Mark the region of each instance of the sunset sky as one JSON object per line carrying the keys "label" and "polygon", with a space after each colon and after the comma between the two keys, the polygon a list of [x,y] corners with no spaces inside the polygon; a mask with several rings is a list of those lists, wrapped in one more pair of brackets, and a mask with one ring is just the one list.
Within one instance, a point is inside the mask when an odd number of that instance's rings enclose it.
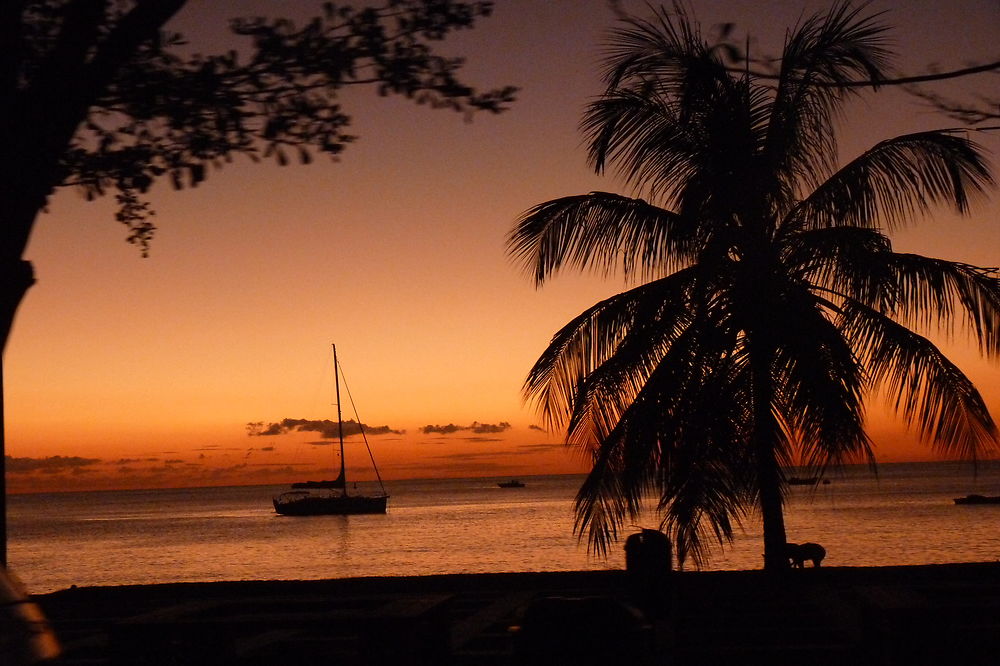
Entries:
{"label": "sunset sky", "polygon": [[[466,79],[484,88],[511,84],[522,88],[511,111],[466,122],[458,115],[354,90],[343,99],[359,140],[335,163],[280,167],[239,160],[194,189],[175,193],[165,182],[151,193],[159,229],[149,258],[143,259],[113,217],[113,201],[86,202],[74,191],[59,192],[36,227],[28,252],[39,279],[21,306],[5,356],[8,471],[10,491],[278,483],[319,477],[336,463],[316,432],[250,438],[247,423],[334,418],[331,343],[335,343],[363,423],[394,432],[370,437],[383,478],[514,475],[584,471],[582,458],[561,446],[559,434],[544,434],[519,393],[524,376],[555,330],[590,304],[623,288],[621,281],[566,273],[538,291],[504,254],[504,238],[521,211],[545,200],[598,189],[628,193],[615,178],[590,174],[577,125],[584,105],[601,91],[598,65],[603,34],[615,21],[605,0],[497,0],[495,16],[440,45],[443,53],[467,56]],[[910,74],[999,60],[1000,0],[897,3],[880,0],[871,7],[889,10],[900,71]],[[993,192],[964,220],[945,210],[896,237],[896,248],[990,267],[1000,265],[1000,194]],[[842,162],[889,135],[956,125],[897,88],[863,96],[848,107],[841,136]],[[693,1],[702,26],[734,21],[756,54],[778,55],[785,28],[828,3],[810,1]],[[224,21],[229,16],[284,13],[320,5],[319,0],[192,0],[173,26],[205,52],[229,48]],[[879,461],[933,459],[931,451],[873,409],[869,416]],[[979,384],[995,417],[1000,418],[1000,370],[959,343],[952,358]],[[1000,76],[988,73],[934,89],[959,95],[1000,94]],[[349,462],[359,480],[370,477],[364,450],[351,443]],[[1000,131],[975,135],[996,162],[1000,155]],[[622,6],[643,13],[644,2],[625,2]],[[345,418],[353,416],[345,394]]]}

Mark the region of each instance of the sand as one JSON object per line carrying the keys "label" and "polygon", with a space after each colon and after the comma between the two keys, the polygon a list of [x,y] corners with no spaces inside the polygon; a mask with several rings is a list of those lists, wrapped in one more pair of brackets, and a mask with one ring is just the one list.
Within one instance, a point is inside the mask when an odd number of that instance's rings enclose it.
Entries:
{"label": "sand", "polygon": [[489,574],[298,581],[253,581],[74,588],[36,597],[64,646],[64,663],[75,664],[458,664],[587,663],[714,664],[1000,664],[1000,562],[899,567],[812,567],[776,575],[759,572],[673,572],[665,593],[650,596],[647,589],[636,590],[624,571]]}

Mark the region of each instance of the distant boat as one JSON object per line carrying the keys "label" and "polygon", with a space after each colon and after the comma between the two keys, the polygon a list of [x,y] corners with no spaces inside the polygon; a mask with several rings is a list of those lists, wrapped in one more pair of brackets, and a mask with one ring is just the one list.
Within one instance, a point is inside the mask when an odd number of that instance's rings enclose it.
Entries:
{"label": "distant boat", "polygon": [[500,488],[521,488],[526,487],[524,483],[517,479],[511,479],[511,480],[497,483]]}
{"label": "distant boat", "polygon": [[[350,495],[347,490],[345,472],[344,441],[339,382],[339,367],[335,345],[333,345],[334,364],[340,456],[340,474],[335,480],[311,481],[292,483],[292,491],[283,493],[273,498],[274,509],[278,514],[295,516],[328,515],[385,514],[388,497],[376,467],[375,470],[381,490],[381,494],[369,495]],[[369,446],[362,427],[361,433],[367,446]],[[374,467],[374,456],[372,462]]]}
{"label": "distant boat", "polygon": [[958,505],[987,504],[1000,504],[1000,496],[985,496],[977,494],[971,494],[964,497],[954,499],[954,503]]}
{"label": "distant boat", "polygon": [[820,481],[819,477],[798,477],[792,476],[787,479],[787,483],[790,485],[815,485]]}

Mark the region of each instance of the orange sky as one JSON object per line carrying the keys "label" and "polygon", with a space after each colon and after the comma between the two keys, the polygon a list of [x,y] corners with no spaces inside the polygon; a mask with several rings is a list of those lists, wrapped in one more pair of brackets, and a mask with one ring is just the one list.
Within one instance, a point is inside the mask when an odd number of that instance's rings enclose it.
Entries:
{"label": "orange sky", "polygon": [[[111,202],[86,203],[73,191],[58,194],[34,231],[29,253],[39,279],[21,307],[5,356],[10,490],[14,492],[60,489],[288,482],[318,475],[333,463],[329,446],[314,446],[315,433],[249,438],[246,422],[333,418],[330,343],[335,341],[363,422],[406,432],[370,438],[384,478],[529,474],[584,471],[579,456],[560,447],[559,438],[529,428],[536,421],[518,394],[526,372],[553,333],[587,305],[622,288],[621,283],[568,274],[537,291],[504,256],[504,237],[520,212],[546,199],[598,189],[622,191],[614,180],[589,174],[577,125],[583,105],[600,90],[598,62],[602,32],[614,22],[604,0],[498,0],[495,16],[443,46],[445,52],[468,56],[468,78],[485,87],[513,83],[523,90],[509,113],[465,123],[458,116],[354,91],[345,101],[359,139],[336,165],[320,160],[307,168],[235,163],[192,191],[174,192],[165,184],[152,191],[159,229],[150,258],[142,259],[113,219]],[[959,0],[889,12],[903,71],[911,73],[996,59],[1000,12],[998,0]],[[963,221],[945,211],[898,236],[896,248],[983,265],[1000,265],[1000,197],[995,193]],[[842,160],[891,135],[953,124],[897,90],[865,95],[844,118]],[[741,2],[693,2],[703,25],[732,20],[755,36],[754,50],[775,54],[785,27],[826,3],[804,2]],[[207,51],[229,15],[260,13],[261,8],[319,5],[315,2],[201,2],[186,8],[176,25]],[[873,415],[871,428],[882,461],[932,457],[914,438]],[[979,383],[996,417],[1000,417],[999,371],[958,346],[954,357]],[[501,432],[422,433],[424,425],[511,424]],[[966,94],[997,87],[997,76],[979,76],[952,87]],[[998,158],[1000,132],[976,137]],[[350,448],[348,460],[362,466],[364,449]],[[639,12],[644,3],[624,2]]]}

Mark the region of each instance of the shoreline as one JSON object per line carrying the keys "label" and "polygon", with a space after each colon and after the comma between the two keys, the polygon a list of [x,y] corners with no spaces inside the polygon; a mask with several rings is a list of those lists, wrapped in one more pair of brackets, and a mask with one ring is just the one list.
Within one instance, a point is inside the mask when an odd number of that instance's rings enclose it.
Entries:
{"label": "shoreline", "polygon": [[[346,577],[318,579],[255,579],[208,581],[180,581],[161,583],[73,586],[49,592],[30,595],[36,600],[52,600],[72,594],[104,592],[113,595],[118,591],[123,595],[160,589],[193,590],[197,588],[236,591],[242,588],[246,591],[263,590],[273,587],[303,588],[312,586],[324,589],[351,592],[383,592],[389,590],[404,592],[435,591],[471,583],[492,587],[518,581],[528,584],[563,584],[573,581],[613,582],[625,575],[625,569],[594,569],[569,571],[535,571]],[[814,581],[866,584],[920,580],[956,580],[978,575],[1000,576],[1000,559],[994,561],[893,565],[807,567],[802,570],[793,570],[786,575],[809,577]],[[737,570],[696,570],[672,571],[678,582],[715,579],[733,579],[770,576],[762,569]]]}
{"label": "shoreline", "polygon": [[[510,628],[519,624],[526,609],[543,599],[601,599],[612,603],[636,601],[625,570],[456,574],[310,580],[230,581],[71,588],[35,597],[63,642],[69,664],[103,659],[109,664],[214,663],[267,664],[278,655],[296,655],[308,664],[313,650],[332,650],[332,641],[357,663],[402,663],[504,664],[518,643]],[[748,663],[842,663],[852,659],[860,663],[992,663],[1000,647],[1000,561],[879,567],[821,567],[772,574],[761,571],[673,571],[670,582],[669,614],[649,620],[650,644],[677,664]],[[781,654],[795,655],[795,660],[783,661]]]}

